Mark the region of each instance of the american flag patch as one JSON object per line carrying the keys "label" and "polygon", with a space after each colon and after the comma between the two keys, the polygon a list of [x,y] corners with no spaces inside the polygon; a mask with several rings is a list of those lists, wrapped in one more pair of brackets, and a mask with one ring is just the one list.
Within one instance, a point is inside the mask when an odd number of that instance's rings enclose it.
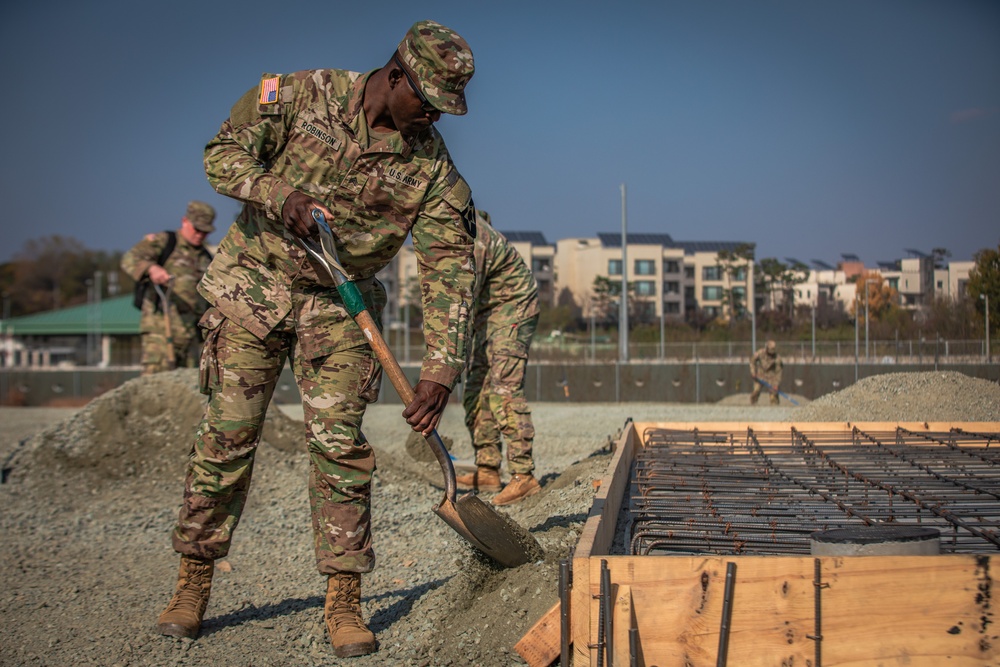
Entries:
{"label": "american flag patch", "polygon": [[261,83],[260,92],[260,104],[273,104],[277,102],[279,77],[272,77],[274,78],[263,79]]}

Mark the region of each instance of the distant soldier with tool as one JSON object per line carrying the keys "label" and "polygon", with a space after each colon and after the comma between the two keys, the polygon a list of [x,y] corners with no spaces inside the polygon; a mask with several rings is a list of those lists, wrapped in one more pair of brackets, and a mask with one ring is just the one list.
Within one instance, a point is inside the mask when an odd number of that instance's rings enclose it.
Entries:
{"label": "distant soldier with tool", "polygon": [[159,633],[196,638],[209,600],[215,560],[227,555],[246,500],[264,418],[281,371],[289,360],[303,401],[303,444],[310,456],[311,473],[308,486],[317,569],[326,579],[324,622],[337,657],[361,656],[376,651],[375,637],[362,618],[361,579],[375,567],[370,510],[375,453],[360,431],[365,409],[378,396],[382,367],[333,283],[296,239],[315,235],[317,209],[329,224],[346,277],[356,285],[366,308],[378,325],[387,295],[375,276],[411,237],[420,273],[426,352],[413,399],[402,413],[413,430],[428,434],[436,427],[465,361],[465,341],[474,274],[473,263],[474,207],[469,187],[456,168],[435,124],[444,112],[462,116],[467,110],[464,88],[474,73],[473,55],[466,41],[452,30],[431,20],[414,23],[384,66],[364,73],[329,68],[264,76],[234,106],[205,151],[206,174],[216,191],[244,202],[199,288],[212,305],[200,323],[207,337],[201,361],[203,390],[210,399],[190,457],[181,512],[173,534],[173,548],[182,555],[175,593],[156,625]]}
{"label": "distant soldier with tool", "polygon": [[778,405],[780,401],[779,397],[783,366],[783,362],[776,349],[776,341],[768,340],[763,348],[756,351],[750,361],[750,371],[754,386],[751,394],[750,401],[752,405],[756,404],[762,389],[768,389],[771,405]]}
{"label": "distant soldier with tool", "polygon": [[[524,391],[525,375],[530,345],[539,319],[538,288],[532,272],[519,253],[502,234],[493,228],[486,211],[478,211],[477,233],[475,245],[476,277],[471,356],[463,402],[466,422],[475,452],[476,471],[455,478],[458,488],[500,493],[492,499],[493,505],[510,505],[539,492],[541,487],[533,475],[534,464],[532,453],[535,431]],[[503,488],[500,476],[502,439],[506,440],[510,482]]]}
{"label": "distant soldier with tool", "polygon": [[208,203],[192,200],[188,205],[179,230],[149,234],[122,256],[121,269],[136,281],[134,303],[142,312],[140,323],[142,350],[142,376],[182,367],[197,366],[201,338],[197,323],[209,305],[196,289],[213,256],[202,244],[214,229],[215,211]]}

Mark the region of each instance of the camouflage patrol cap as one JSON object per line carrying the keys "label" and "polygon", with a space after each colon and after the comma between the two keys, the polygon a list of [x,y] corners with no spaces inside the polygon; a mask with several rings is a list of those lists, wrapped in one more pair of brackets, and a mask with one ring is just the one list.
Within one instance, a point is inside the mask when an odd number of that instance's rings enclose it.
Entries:
{"label": "camouflage patrol cap", "polygon": [[195,201],[190,201],[187,207],[185,216],[192,224],[196,230],[207,233],[214,232],[214,227],[213,223],[215,216],[215,212],[214,208],[205,202]]}
{"label": "camouflage patrol cap", "polygon": [[416,76],[416,80],[428,102],[442,112],[457,115],[464,115],[467,111],[464,89],[474,73],[474,61],[472,52],[467,42],[451,29],[433,21],[428,20],[415,23],[400,43],[397,50],[401,60]]}

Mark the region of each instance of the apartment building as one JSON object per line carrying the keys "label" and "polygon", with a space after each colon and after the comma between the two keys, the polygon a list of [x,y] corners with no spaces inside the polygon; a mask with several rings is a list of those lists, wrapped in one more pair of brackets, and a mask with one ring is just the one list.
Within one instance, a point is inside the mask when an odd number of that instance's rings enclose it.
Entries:
{"label": "apartment building", "polygon": [[[382,282],[386,289],[388,302],[382,317],[387,330],[399,329],[405,327],[408,303],[419,306],[420,295],[417,262],[412,244],[407,244],[376,277]],[[531,268],[538,284],[540,301],[546,306],[555,306],[558,298],[555,281],[555,262],[556,246],[547,242],[543,233],[531,231],[500,231]]]}
{"label": "apartment building", "polygon": [[681,319],[699,308],[712,316],[724,314],[727,289],[733,289],[744,304],[747,296],[747,274],[745,269],[730,277],[719,264],[718,253],[723,250],[736,250],[742,242],[675,241],[669,234],[628,234],[623,266],[621,233],[599,233],[597,237],[560,239],[556,244],[557,290],[570,294],[585,317],[589,317],[595,307],[594,285],[598,276],[620,283],[624,271],[626,280],[634,285],[637,317],[651,319],[663,317]]}
{"label": "apartment building", "polygon": [[[710,317],[729,317],[728,290],[743,308],[754,298],[758,309],[770,307],[767,294],[753,294],[751,267],[738,267],[729,274],[718,258],[721,251],[734,251],[748,244],[740,241],[676,241],[669,234],[629,233],[623,268],[621,233],[599,233],[594,237],[571,237],[550,244],[540,231],[502,231],[536,274],[542,302],[550,307],[571,300],[585,317],[605,315],[594,311],[605,306],[595,303],[594,285],[598,276],[620,285],[623,269],[635,292],[635,316],[649,320],[661,318],[681,320],[699,311]],[[847,310],[856,295],[855,279],[864,272],[877,272],[899,293],[901,307],[915,309],[930,303],[936,295],[961,299],[974,261],[951,262],[936,269],[934,257],[908,249],[909,257],[868,268],[856,254],[843,254],[835,266],[814,258],[805,280],[794,287],[795,304],[817,307],[838,304]],[[406,246],[378,277],[385,285],[390,298],[385,317],[387,326],[402,327],[408,293],[413,301],[418,300],[416,263],[411,246]],[[788,266],[798,261],[786,258]]]}

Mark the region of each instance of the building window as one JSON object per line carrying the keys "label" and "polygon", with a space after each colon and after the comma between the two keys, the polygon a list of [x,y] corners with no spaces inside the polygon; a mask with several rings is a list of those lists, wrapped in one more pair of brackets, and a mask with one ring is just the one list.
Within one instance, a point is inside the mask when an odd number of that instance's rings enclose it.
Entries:
{"label": "building window", "polygon": [[671,274],[680,272],[680,266],[678,262],[673,260],[665,260],[664,263],[664,273],[671,273]]}
{"label": "building window", "polygon": [[720,308],[715,306],[707,306],[703,308],[704,313],[710,317],[718,317],[720,313]]}
{"label": "building window", "polygon": [[619,259],[612,259],[608,261],[608,275],[622,275],[622,261]]}
{"label": "building window", "polygon": [[634,262],[635,274],[644,276],[655,275],[656,269],[655,260],[639,259]]}
{"label": "building window", "polygon": [[676,281],[668,281],[664,283],[664,292],[667,294],[680,294],[680,283]]}
{"label": "building window", "polygon": [[723,296],[723,288],[719,286],[703,286],[703,300],[708,301],[717,300],[721,300]]}
{"label": "building window", "polygon": [[550,260],[547,258],[532,258],[532,272],[536,273],[543,272],[548,272],[550,269]]}
{"label": "building window", "polygon": [[937,289],[939,290],[943,289],[943,281],[937,281]]}
{"label": "building window", "polygon": [[664,302],[664,312],[668,314],[680,314],[680,302]]}
{"label": "building window", "polygon": [[634,285],[636,295],[641,296],[650,296],[655,295],[655,283],[652,281],[635,281]]}
{"label": "building window", "polygon": [[746,267],[741,266],[736,268],[733,272],[733,279],[739,281],[745,281],[747,277],[747,272]]}
{"label": "building window", "polygon": [[721,267],[717,266],[707,266],[703,268],[703,280],[711,280],[713,281],[722,279],[722,274]]}
{"label": "building window", "polygon": [[693,302],[695,299],[695,290],[694,286],[685,286],[684,295],[685,301],[689,302]]}
{"label": "building window", "polygon": [[695,275],[695,271],[693,266],[686,266],[684,270],[685,278],[694,280]]}
{"label": "building window", "polygon": [[744,303],[746,296],[746,288],[741,286],[734,286],[732,289],[734,299]]}

